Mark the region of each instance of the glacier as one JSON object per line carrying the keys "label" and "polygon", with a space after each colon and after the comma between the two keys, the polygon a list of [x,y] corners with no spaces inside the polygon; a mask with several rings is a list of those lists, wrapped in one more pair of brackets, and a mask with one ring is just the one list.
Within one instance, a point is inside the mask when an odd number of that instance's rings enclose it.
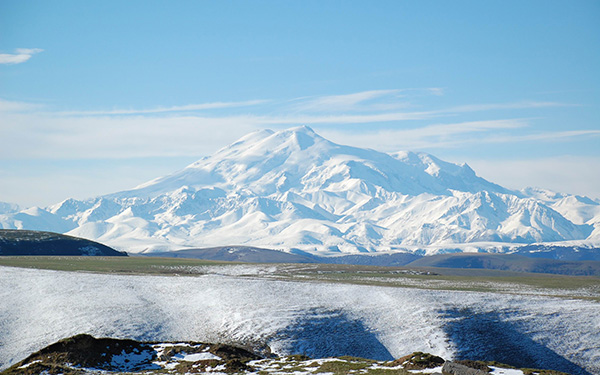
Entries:
{"label": "glacier", "polygon": [[322,137],[306,126],[277,131],[265,130],[254,132],[177,172],[145,183],[132,189],[85,200],[69,199],[45,208],[35,207],[16,212],[0,212],[0,228],[15,229],[49,230],[94,240],[118,249],[136,253],[229,245],[246,245],[290,251],[297,250],[327,254],[406,251],[430,254],[451,251],[506,251],[516,244],[559,243],[597,246],[600,242],[600,204],[588,198],[536,189],[511,190],[481,178],[466,164],[459,165],[443,161],[427,153],[409,151],[390,153],[336,144]]}

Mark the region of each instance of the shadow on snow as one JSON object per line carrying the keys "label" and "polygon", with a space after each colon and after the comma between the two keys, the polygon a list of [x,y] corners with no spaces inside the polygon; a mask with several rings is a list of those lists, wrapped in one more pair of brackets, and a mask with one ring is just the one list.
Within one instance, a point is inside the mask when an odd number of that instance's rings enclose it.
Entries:
{"label": "shadow on snow", "polygon": [[294,354],[303,354],[313,358],[321,358],[339,356],[352,356],[377,360],[393,360],[393,357],[384,345],[380,343],[375,334],[366,327],[360,320],[352,319],[340,311],[326,311],[314,309],[304,313],[291,325],[284,330],[278,333],[276,339],[283,341],[286,352]]}
{"label": "shadow on snow", "polygon": [[576,364],[566,359],[540,343],[534,341],[524,333],[524,329],[516,322],[506,321],[507,316],[494,312],[475,312],[467,308],[445,310],[441,312],[448,321],[444,327],[445,332],[457,348],[456,359],[465,359],[495,361],[517,367],[548,369],[560,371],[576,375],[591,375],[588,371]]}

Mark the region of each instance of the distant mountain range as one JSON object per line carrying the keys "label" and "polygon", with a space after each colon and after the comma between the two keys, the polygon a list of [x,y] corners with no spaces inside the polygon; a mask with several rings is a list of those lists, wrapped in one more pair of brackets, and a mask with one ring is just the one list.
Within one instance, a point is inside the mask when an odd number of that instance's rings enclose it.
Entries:
{"label": "distant mountain range", "polygon": [[568,259],[562,259],[551,253],[542,254],[525,251],[509,254],[471,253],[454,253],[425,256],[401,252],[391,253],[353,254],[333,256],[322,256],[306,253],[300,253],[296,254],[266,249],[241,246],[227,246],[223,247],[201,249],[191,249],[163,252],[146,253],[147,256],[197,259],[220,261],[227,261],[247,263],[312,263],[375,266],[396,267],[404,267],[420,272],[449,273],[438,269],[471,269],[516,272],[556,274],[576,276],[600,276],[600,252],[596,249],[590,249],[585,260],[577,259],[576,255],[587,252],[582,249],[571,249]]}
{"label": "distant mountain range", "polygon": [[309,253],[409,252],[421,254],[467,251],[509,252],[526,245],[547,246],[592,247],[600,245],[600,203],[585,197],[556,193],[540,189],[510,190],[481,178],[466,164],[458,165],[446,162],[426,153],[402,152],[390,154],[367,149],[338,145],[320,136],[307,126],[280,131],[263,130],[253,133],[173,174],[150,181],[133,189],[86,200],[69,199],[45,208],[34,207],[23,210],[11,205],[0,205],[0,228],[47,230],[88,238],[122,250],[145,253],[190,248],[236,245]]}

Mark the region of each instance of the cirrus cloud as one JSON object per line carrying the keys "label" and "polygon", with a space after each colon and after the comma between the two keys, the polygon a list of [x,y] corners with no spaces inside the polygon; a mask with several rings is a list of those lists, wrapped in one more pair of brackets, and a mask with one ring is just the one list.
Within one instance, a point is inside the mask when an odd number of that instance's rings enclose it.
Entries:
{"label": "cirrus cloud", "polygon": [[11,54],[0,54],[0,64],[4,64],[11,65],[23,63],[27,61],[35,54],[39,53],[43,51],[43,49],[36,48],[30,49],[23,48],[15,49],[15,53]]}

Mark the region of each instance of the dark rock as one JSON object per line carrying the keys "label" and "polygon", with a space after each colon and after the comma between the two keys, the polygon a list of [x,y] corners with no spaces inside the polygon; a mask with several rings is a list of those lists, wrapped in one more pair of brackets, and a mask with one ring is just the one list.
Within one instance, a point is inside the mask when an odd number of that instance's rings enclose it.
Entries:
{"label": "dark rock", "polygon": [[444,364],[444,359],[440,357],[427,353],[415,352],[411,354],[398,359],[392,362],[392,366],[402,365],[406,370],[419,370],[438,367]]}
{"label": "dark rock", "polygon": [[246,362],[254,360],[263,358],[245,349],[230,345],[220,344],[214,344],[209,350],[209,352],[221,358],[226,361],[234,360],[238,360],[242,362]]}
{"label": "dark rock", "polygon": [[442,374],[447,375],[489,375],[486,371],[476,369],[457,363],[449,361],[446,361],[442,368]]}
{"label": "dark rock", "polygon": [[472,368],[487,372],[491,372],[491,368],[486,364],[485,363],[480,361],[466,360],[458,360],[454,362]]}
{"label": "dark rock", "polygon": [[50,374],[78,374],[82,372],[72,367],[91,368],[110,371],[119,370],[113,363],[113,357],[127,353],[146,354],[137,362],[131,362],[123,364],[128,371],[151,368],[151,361],[156,358],[155,352],[150,345],[132,340],[105,338],[97,339],[87,334],[80,334],[57,342],[31,355],[22,361],[8,369],[2,374],[37,374],[45,371]]}

